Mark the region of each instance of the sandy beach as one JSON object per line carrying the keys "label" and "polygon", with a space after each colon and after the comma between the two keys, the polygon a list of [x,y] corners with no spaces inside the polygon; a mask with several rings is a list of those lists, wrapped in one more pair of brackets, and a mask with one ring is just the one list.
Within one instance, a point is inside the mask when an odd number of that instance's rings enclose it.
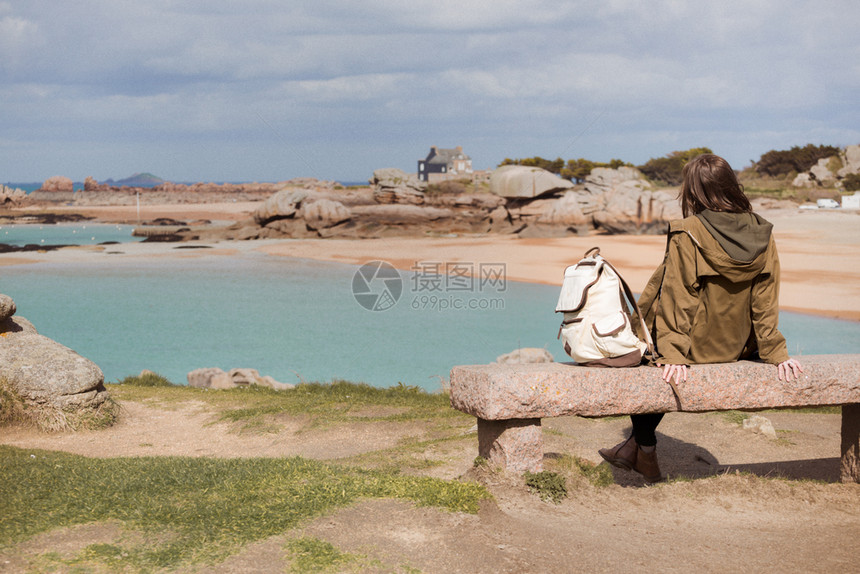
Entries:
{"label": "sandy beach", "polygon": [[[122,255],[114,253],[111,257],[190,257],[234,255],[242,251],[257,250],[273,255],[360,264],[377,259],[384,260],[407,272],[418,262],[462,263],[505,263],[507,279],[548,284],[559,284],[565,267],[575,262],[590,248],[596,246],[623,274],[635,291],[640,291],[662,259],[665,243],[665,236],[596,235],[543,239],[523,239],[508,235],[395,238],[357,240],[341,239],[297,239],[218,243],[215,250],[175,250],[176,243],[123,244]],[[860,215],[857,211],[779,209],[760,212],[774,224],[782,271],[780,302],[784,309],[850,320],[860,320]],[[101,222],[133,223],[140,220],[168,217],[184,221],[209,220],[223,224],[248,218],[259,204],[254,201],[213,204],[146,205],[137,210],[135,206],[66,207],[59,210],[80,213]],[[48,260],[59,261],[96,258],[104,249],[99,247],[80,247],[41,253],[13,253],[0,256],[0,265],[19,264]]]}

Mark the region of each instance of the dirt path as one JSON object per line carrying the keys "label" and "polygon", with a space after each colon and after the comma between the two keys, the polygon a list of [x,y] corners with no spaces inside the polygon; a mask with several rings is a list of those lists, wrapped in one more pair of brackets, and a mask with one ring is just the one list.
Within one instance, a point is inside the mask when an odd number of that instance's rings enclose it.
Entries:
{"label": "dirt path", "polygon": [[[462,439],[431,445],[417,455],[440,462],[421,473],[451,479],[464,478],[483,482],[495,496],[477,515],[459,514],[393,500],[367,500],[316,520],[296,530],[249,546],[208,572],[278,572],[290,567],[283,548],[288,538],[306,535],[329,541],[340,550],[365,557],[349,568],[374,572],[510,572],[680,571],[847,572],[856,568],[857,539],[860,534],[860,485],[839,485],[840,414],[765,413],[778,431],[776,440],[744,429],[721,414],[669,414],[660,429],[660,459],[664,472],[674,477],[712,478],[681,481],[646,488],[634,474],[615,471],[616,485],[599,488],[582,481],[572,484],[570,496],[557,506],[529,493],[522,478],[471,467],[478,447],[476,436],[464,425]],[[21,447],[62,450],[87,456],[168,455],[232,457],[297,455],[352,464],[374,464],[368,456],[395,446],[405,439],[426,437],[430,431],[421,422],[352,422],[309,432],[302,417],[278,417],[276,433],[239,432],[234,425],[215,422],[204,404],[189,402],[164,406],[125,401],[122,421],[110,430],[51,435],[23,429],[3,429],[0,443]],[[627,432],[626,418],[596,420],[567,417],[543,421],[547,468],[563,453],[599,462],[595,449],[613,444]],[[116,524],[81,526],[43,534],[0,556],[0,573],[25,571],[29,560],[48,550],[73,555],[89,544],[110,541],[119,536]],[[779,474],[795,478],[791,480],[761,480]]]}

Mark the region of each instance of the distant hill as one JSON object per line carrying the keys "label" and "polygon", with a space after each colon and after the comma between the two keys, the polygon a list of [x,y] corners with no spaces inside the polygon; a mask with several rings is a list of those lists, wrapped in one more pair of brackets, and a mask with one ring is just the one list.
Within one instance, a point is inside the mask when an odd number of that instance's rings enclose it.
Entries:
{"label": "distant hill", "polygon": [[164,183],[164,180],[150,173],[137,173],[129,177],[115,181],[111,179],[101,182],[113,186],[144,187],[152,187]]}

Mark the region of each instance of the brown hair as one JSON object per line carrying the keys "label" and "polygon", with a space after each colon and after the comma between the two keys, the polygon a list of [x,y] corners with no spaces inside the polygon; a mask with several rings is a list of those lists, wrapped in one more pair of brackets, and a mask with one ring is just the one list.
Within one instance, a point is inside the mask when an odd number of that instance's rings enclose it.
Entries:
{"label": "brown hair", "polygon": [[682,169],[683,182],[679,196],[684,217],[698,213],[705,209],[716,211],[739,213],[752,211],[752,207],[743,190],[743,186],[739,183],[736,174],[726,160],[714,154],[701,154],[692,159]]}

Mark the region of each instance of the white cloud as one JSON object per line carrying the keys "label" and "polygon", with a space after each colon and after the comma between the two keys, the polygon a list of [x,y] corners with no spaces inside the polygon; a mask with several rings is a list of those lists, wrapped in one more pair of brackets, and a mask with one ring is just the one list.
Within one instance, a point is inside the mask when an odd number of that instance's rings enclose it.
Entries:
{"label": "white cloud", "polygon": [[13,16],[3,16],[0,20],[0,70],[13,68],[19,65],[22,53],[26,50],[28,45],[37,45],[41,43],[38,34],[38,25],[26,19]]}
{"label": "white cloud", "polygon": [[336,78],[321,80],[300,81],[286,85],[288,93],[295,94],[300,93],[305,101],[311,100],[325,102],[335,102],[340,101],[353,102],[359,100],[368,100],[384,98],[397,90],[398,84],[411,83],[418,79],[412,74],[372,74]]}
{"label": "white cloud", "polygon": [[[763,152],[792,137],[849,138],[859,124],[860,48],[853,23],[860,20],[860,2],[839,0],[824,3],[728,0],[720,3],[610,1],[508,0],[494,2],[426,0],[405,3],[398,0],[291,2],[256,0],[240,3],[212,0],[130,2],[29,0],[0,2],[0,121],[7,137],[22,141],[33,134],[90,138],[90,142],[120,139],[143,150],[193,139],[196,154],[235,145],[235,165],[259,166],[260,146],[273,144],[267,133],[290,133],[289,140],[336,146],[343,170],[369,171],[348,162],[391,145],[391,155],[411,158],[432,143],[473,141],[478,164],[494,164],[506,155],[565,152],[574,136],[590,125],[571,153],[595,158],[660,155],[685,144],[709,145],[708,136],[719,142],[754,142]],[[12,153],[0,158],[0,171],[26,168]]]}

